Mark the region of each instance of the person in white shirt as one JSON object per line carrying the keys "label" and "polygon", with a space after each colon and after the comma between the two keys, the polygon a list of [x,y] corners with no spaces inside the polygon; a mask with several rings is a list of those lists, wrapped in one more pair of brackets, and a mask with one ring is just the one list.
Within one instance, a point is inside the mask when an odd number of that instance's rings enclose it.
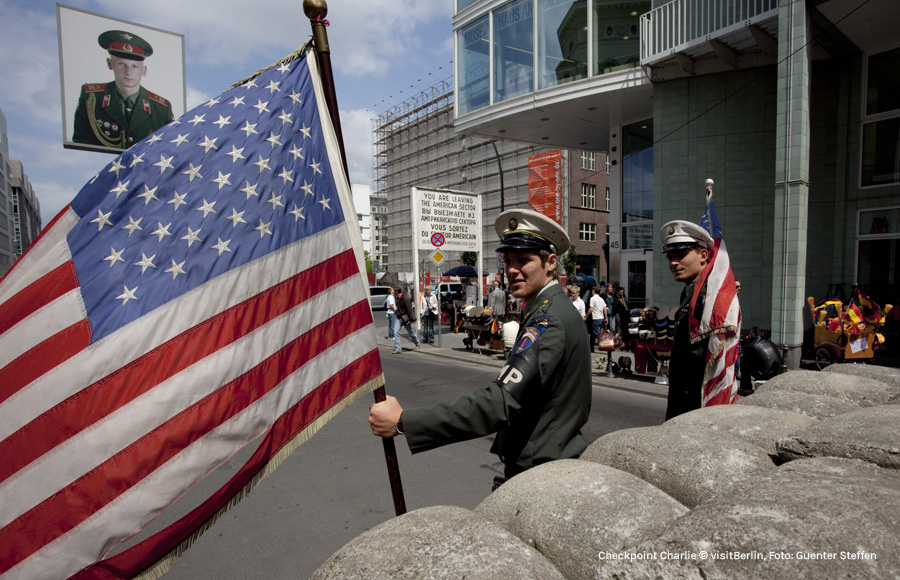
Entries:
{"label": "person in white shirt", "polygon": [[579,313],[583,320],[587,319],[586,318],[586,311],[584,301],[580,297],[580,290],[577,286],[573,285],[568,287],[570,297],[576,309]]}
{"label": "person in white shirt", "polygon": [[504,349],[505,353],[510,353],[514,350],[517,336],[520,327],[518,322],[520,313],[514,312],[508,315],[508,321],[504,323],[501,330]]}
{"label": "person in white shirt", "polygon": [[604,289],[600,286],[594,286],[589,304],[590,308],[590,313],[592,324],[592,334],[591,351],[594,352],[594,341],[600,334],[604,327],[605,321],[608,315],[608,309],[606,300],[602,293]]}
{"label": "person in white shirt", "polygon": [[388,322],[388,339],[390,340],[394,339],[394,322],[397,316],[396,312],[397,308],[396,298],[394,295],[394,288],[389,288],[389,294],[386,301],[386,314]]}

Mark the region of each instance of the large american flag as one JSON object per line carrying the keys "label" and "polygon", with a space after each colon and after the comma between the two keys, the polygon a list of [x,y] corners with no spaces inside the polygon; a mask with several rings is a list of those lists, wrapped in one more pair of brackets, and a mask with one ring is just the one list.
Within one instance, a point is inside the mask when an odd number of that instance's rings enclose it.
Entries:
{"label": "large american flag", "polygon": [[[699,224],[711,234],[715,242],[709,262],[702,271],[695,285],[690,307],[689,324],[692,343],[709,337],[702,391],[702,406],[734,403],[738,399],[735,366],[739,351],[741,312],[727,248],[714,206],[712,188],[711,182],[707,186],[707,203]],[[706,294],[702,313],[697,313],[695,309],[699,296],[705,290]]]}
{"label": "large american flag", "polygon": [[[0,285],[0,579],[125,578],[171,561],[172,555],[340,409],[383,383],[365,282],[359,229],[311,49],[305,49],[191,111],[117,157],[99,172],[52,222]],[[254,454],[233,479],[178,522],[127,550],[106,558],[197,483],[249,443],[261,440]]]}

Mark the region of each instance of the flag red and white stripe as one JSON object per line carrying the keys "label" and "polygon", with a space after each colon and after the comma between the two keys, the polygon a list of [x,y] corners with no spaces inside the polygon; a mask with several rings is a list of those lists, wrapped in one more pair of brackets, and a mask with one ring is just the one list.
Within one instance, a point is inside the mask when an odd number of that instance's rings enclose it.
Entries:
{"label": "flag red and white stripe", "polygon": [[[334,132],[325,107],[313,52],[307,50],[195,109],[114,160],[53,221],[0,284],[0,548],[0,578],[130,578],[148,569],[178,548],[339,410],[383,383],[362,265],[361,239]],[[246,445],[261,440],[254,454],[227,484],[177,522],[114,557],[106,557]]]}
{"label": "flag red and white stripe", "polygon": [[[695,342],[705,338],[709,338],[702,392],[702,406],[735,403],[738,397],[735,367],[739,351],[741,312],[729,256],[712,198],[712,190],[709,184],[707,191],[707,201],[706,210],[700,220],[700,225],[709,231],[715,243],[709,262],[698,277],[691,302],[689,320],[691,341]],[[700,294],[705,291],[702,313],[694,312]]]}

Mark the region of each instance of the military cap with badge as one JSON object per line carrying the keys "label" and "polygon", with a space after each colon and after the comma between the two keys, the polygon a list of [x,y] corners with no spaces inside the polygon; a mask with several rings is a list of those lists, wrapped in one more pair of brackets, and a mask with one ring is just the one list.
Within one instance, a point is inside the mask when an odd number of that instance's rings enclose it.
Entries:
{"label": "military cap with badge", "polygon": [[99,35],[98,40],[98,44],[111,55],[126,59],[142,61],[153,54],[152,46],[144,39],[136,35],[125,31],[117,30],[110,30]]}
{"label": "military cap with badge", "polygon": [[660,231],[660,236],[663,246],[663,253],[671,251],[680,250],[695,247],[700,247],[708,249],[712,249],[714,245],[714,241],[710,234],[702,227],[694,223],[683,220],[674,220],[663,225]]}
{"label": "military cap with badge", "polygon": [[561,225],[549,218],[535,211],[520,209],[513,209],[502,212],[495,221],[495,229],[501,240],[501,245],[497,248],[498,252],[509,250],[544,250],[561,257],[570,247],[569,237]]}

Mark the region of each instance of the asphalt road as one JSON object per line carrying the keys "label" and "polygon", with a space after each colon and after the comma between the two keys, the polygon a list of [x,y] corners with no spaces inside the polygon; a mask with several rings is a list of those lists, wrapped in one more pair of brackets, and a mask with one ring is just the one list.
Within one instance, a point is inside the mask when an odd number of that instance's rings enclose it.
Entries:
{"label": "asphalt road", "polygon": [[[395,516],[381,442],[372,436],[366,420],[371,397],[366,396],[333,419],[238,504],[223,515],[174,565],[165,578],[172,580],[305,579],[331,555],[359,534]],[[503,472],[501,464],[489,451],[493,437],[485,437],[412,456],[401,436],[397,438],[397,449],[408,511],[434,505],[455,505],[470,509],[476,507],[490,492],[493,475]],[[494,380],[498,367],[463,363],[455,360],[413,352],[391,356],[389,347],[380,347],[388,394],[396,396],[404,407],[419,406],[467,393]],[[613,430],[662,423],[665,410],[665,398],[594,384],[591,416],[584,432],[589,441]],[[245,457],[236,457],[190,493],[206,494],[228,480]],[[173,520],[176,514],[161,516],[149,532]],[[384,318],[376,313],[376,322]]]}

